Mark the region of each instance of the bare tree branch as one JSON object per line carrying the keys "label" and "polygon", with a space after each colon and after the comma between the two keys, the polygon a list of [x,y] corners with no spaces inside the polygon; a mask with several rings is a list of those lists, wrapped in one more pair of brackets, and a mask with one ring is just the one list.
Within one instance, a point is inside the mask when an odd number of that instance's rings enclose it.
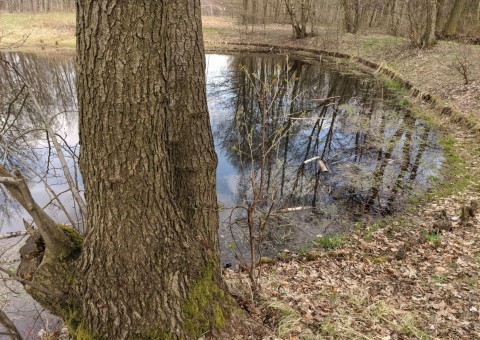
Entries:
{"label": "bare tree branch", "polygon": [[27,80],[17,69],[12,63],[7,60],[0,58],[0,60],[8,66],[21,80],[26,87],[27,92],[32,102],[36,112],[42,121],[45,129],[49,135],[61,164],[64,175],[71,190],[73,196],[79,207],[80,211],[83,216],[86,216],[87,213],[86,204],[83,198],[75,184],[69,169],[68,164],[64,155],[60,144],[55,133],[52,128],[51,125],[37,100],[32,88]]}
{"label": "bare tree branch", "polygon": [[0,333],[0,334],[9,336],[10,339],[15,340],[23,340],[23,338],[18,330],[12,321],[7,315],[5,312],[0,309],[0,323],[5,327],[8,332],[9,333]]}
{"label": "bare tree branch", "polygon": [[24,178],[18,170],[14,171],[14,178],[10,173],[3,165],[0,165],[0,177],[3,181],[0,181],[19,204],[23,206],[32,217],[42,237],[52,253],[61,256],[69,248],[64,246],[70,243],[69,238],[58,226],[53,220],[34,200],[26,183]]}
{"label": "bare tree branch", "polygon": [[10,271],[1,267],[0,268],[0,272],[2,272],[6,274],[11,278],[21,283],[29,286],[53,298],[62,298],[65,296],[62,294],[58,294],[60,293],[53,292],[33,282],[24,279]]}

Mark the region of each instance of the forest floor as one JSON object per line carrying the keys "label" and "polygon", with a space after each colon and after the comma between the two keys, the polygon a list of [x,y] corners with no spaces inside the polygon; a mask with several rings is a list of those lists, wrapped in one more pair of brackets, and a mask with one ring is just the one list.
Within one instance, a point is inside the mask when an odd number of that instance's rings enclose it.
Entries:
{"label": "forest floor", "polygon": [[[274,339],[311,339],[324,338],[347,339],[437,339],[480,338],[480,220],[478,216],[461,222],[461,208],[480,199],[480,156],[479,133],[450,115],[440,114],[439,109],[418,99],[410,99],[413,107],[451,137],[445,145],[447,155],[443,181],[425,198],[414,204],[403,214],[358,228],[342,242],[324,242],[302,254],[292,254],[285,260],[259,266],[259,295],[254,298],[246,274],[225,270],[225,276],[233,294],[258,323],[267,326],[271,334],[264,337]],[[430,49],[418,50],[410,47],[407,40],[371,33],[339,34],[334,30],[326,30],[313,37],[300,40],[292,39],[289,25],[257,26],[253,33],[228,18],[204,17],[203,22],[205,43],[208,50],[215,51],[253,43],[284,47],[299,47],[347,54],[369,60],[387,67],[422,91],[431,95],[440,106],[449,106],[459,115],[480,124],[480,47],[442,41]],[[75,35],[74,14],[52,14],[50,18],[32,15],[28,17],[0,13],[1,46],[8,47],[27,34],[28,38],[19,50],[50,53],[74,53]],[[463,78],[454,66],[457,62],[467,65],[470,82],[464,86]],[[235,338],[256,338],[247,330]],[[438,231],[438,225],[450,225],[451,229]]]}

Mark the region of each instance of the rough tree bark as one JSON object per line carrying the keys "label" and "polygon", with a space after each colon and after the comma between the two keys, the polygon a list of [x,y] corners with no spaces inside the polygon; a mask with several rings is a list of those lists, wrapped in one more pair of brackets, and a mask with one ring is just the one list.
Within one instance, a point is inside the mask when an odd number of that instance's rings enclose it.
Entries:
{"label": "rough tree bark", "polygon": [[204,52],[201,28],[201,8],[199,0],[190,0],[138,2],[116,0],[106,1],[77,1],[77,81],[81,151],[80,160],[86,195],[88,232],[84,238],[71,228],[58,225],[35,203],[21,174],[16,170],[13,174],[0,164],[0,182],[32,216],[38,229],[21,250],[22,259],[16,277],[38,301],[67,322],[75,339],[195,339],[222,327],[235,307],[226,293],[221,276],[218,237],[218,216],[215,183],[216,158],[206,102]]}
{"label": "rough tree bark", "polygon": [[144,2],[112,0],[107,1],[77,1],[77,51],[81,154],[80,166],[84,180],[87,200],[89,231],[86,236],[79,264],[78,292],[82,298],[82,319],[93,334],[111,339],[144,338],[196,338],[212,329],[222,326],[228,313],[219,263],[218,220],[215,186],[215,173],[217,162],[210,125],[205,93],[204,52],[201,28],[201,9],[199,0],[156,1]]}
{"label": "rough tree bark", "polygon": [[437,0],[437,5],[436,24],[436,33],[442,34],[443,36],[443,26],[441,25],[444,13],[445,0]]}

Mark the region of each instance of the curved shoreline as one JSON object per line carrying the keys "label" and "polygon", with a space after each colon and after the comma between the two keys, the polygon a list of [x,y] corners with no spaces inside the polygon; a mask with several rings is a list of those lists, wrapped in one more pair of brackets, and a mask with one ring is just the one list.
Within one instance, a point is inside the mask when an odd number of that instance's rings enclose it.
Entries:
{"label": "curved shoreline", "polygon": [[313,57],[324,56],[334,58],[346,59],[367,67],[372,73],[383,75],[394,81],[400,83],[402,87],[410,91],[410,97],[419,100],[421,103],[430,105],[431,109],[442,115],[447,116],[451,122],[465,128],[476,137],[480,139],[480,124],[476,121],[465,114],[455,110],[451,107],[447,105],[443,105],[439,99],[427,92],[414,85],[412,81],[405,79],[393,70],[383,65],[362,57],[353,56],[347,53],[335,52],[317,49],[290,46],[256,43],[225,43],[223,47],[205,45],[205,52],[250,52],[283,53],[288,52],[303,57]]}

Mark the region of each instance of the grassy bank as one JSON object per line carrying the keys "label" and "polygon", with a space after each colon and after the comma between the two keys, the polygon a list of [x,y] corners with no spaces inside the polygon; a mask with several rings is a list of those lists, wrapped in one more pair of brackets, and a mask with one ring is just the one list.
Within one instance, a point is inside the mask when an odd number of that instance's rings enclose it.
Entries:
{"label": "grassy bank", "polygon": [[0,47],[8,49],[19,45],[26,38],[25,42],[18,48],[23,51],[27,51],[38,52],[42,51],[49,52],[73,52],[75,48],[75,13],[69,13],[58,12],[48,13],[10,13],[0,12],[0,37],[1,35]]}
{"label": "grassy bank", "polygon": [[[397,88],[404,101],[445,135],[441,142],[445,152],[444,180],[400,217],[389,218],[371,225],[365,224],[348,238],[319,240],[317,246],[286,262],[263,264],[260,272],[261,296],[255,299],[244,274],[227,271],[225,275],[232,290],[255,320],[270,327],[273,337],[284,339],[298,338],[307,339],[330,338],[340,339],[451,338],[480,338],[480,238],[478,217],[460,223],[461,208],[480,198],[480,157],[479,136],[466,126],[466,120],[480,123],[480,46],[466,46],[451,42],[440,42],[431,49],[421,51],[410,48],[407,41],[400,38],[375,34],[336,34],[320,31],[317,36],[293,41],[289,25],[258,26],[253,33],[228,18],[205,17],[203,21],[205,42],[209,50],[242,49],[253,43],[282,48],[299,48],[342,53],[381,65],[420,91],[420,96],[407,91],[397,82],[391,82],[391,88]],[[75,18],[73,14],[55,13],[37,15],[0,13],[0,29],[3,33],[1,45],[7,48],[26,35],[30,36],[18,50],[51,53],[74,53],[75,39]],[[452,65],[458,60],[468,62],[471,81],[467,86]],[[439,219],[451,221],[453,229],[440,231],[434,228]],[[392,78],[376,67],[369,70],[377,72],[388,82]],[[452,113],[442,112],[441,107],[452,107]]]}

